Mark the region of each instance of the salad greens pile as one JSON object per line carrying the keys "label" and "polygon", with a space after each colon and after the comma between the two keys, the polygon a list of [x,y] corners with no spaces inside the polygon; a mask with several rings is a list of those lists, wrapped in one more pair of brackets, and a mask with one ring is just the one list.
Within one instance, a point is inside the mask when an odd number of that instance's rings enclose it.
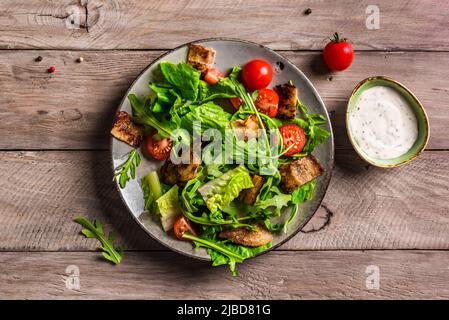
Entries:
{"label": "salad greens pile", "polygon": [[[279,127],[286,123],[295,123],[303,129],[308,140],[302,152],[294,156],[293,159],[308,155],[331,134],[319,126],[325,123],[325,118],[318,114],[312,114],[298,99],[297,106],[302,116],[283,122],[259,112],[253,104],[259,92],[248,93],[240,80],[241,67],[234,67],[229,74],[214,85],[210,85],[201,79],[201,73],[186,63],[175,64],[165,61],[160,63],[161,81],[149,83],[151,94],[140,99],[134,94],[129,95],[133,121],[144,126],[147,131],[156,130],[159,138],[170,138],[173,143],[170,159],[177,159],[183,147],[195,145],[195,135],[204,135],[210,128],[220,132],[223,139],[199,140],[202,157],[195,177],[183,185],[169,186],[161,183],[157,172],[151,172],[141,181],[145,202],[145,210],[160,216],[164,230],[169,230],[180,213],[196,226],[199,235],[187,232],[182,238],[192,241],[195,246],[206,248],[214,266],[229,264],[232,275],[236,274],[235,265],[269,248],[271,243],[255,248],[246,247],[218,237],[223,228],[243,227],[254,230],[256,224],[262,224],[271,232],[286,231],[296,216],[299,204],[313,197],[315,181],[307,183],[290,194],[283,193],[279,187],[281,179],[278,166],[291,160],[281,157],[286,151],[283,145]],[[246,119],[253,114],[263,132],[260,136],[246,141],[238,138],[235,129],[231,124],[236,121]],[[135,149],[129,154],[129,158],[117,170],[121,189],[129,180],[128,173],[135,178],[135,167],[141,162]],[[253,187],[252,174],[263,176],[263,184],[253,205],[244,204],[238,198],[241,191]],[[236,97],[242,100],[242,106],[236,111],[223,104],[221,100]],[[289,216],[277,223],[272,221],[282,219],[281,209],[292,206]],[[261,155],[254,161],[254,153]]]}

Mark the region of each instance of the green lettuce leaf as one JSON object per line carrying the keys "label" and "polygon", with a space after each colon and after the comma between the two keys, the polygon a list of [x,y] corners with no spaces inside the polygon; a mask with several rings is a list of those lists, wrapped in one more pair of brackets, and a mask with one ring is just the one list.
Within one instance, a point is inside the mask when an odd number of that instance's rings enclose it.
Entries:
{"label": "green lettuce leaf", "polygon": [[160,67],[163,75],[166,81],[179,91],[182,97],[187,100],[194,101],[197,99],[198,93],[198,89],[200,78],[201,73],[195,69],[189,64],[183,62],[178,64],[174,64],[166,61],[160,62]]}
{"label": "green lettuce leaf", "polygon": [[312,180],[293,191],[291,195],[291,199],[293,204],[296,204],[305,202],[306,200],[310,200],[313,196],[316,184],[316,180]]}
{"label": "green lettuce leaf", "polygon": [[233,252],[237,254],[242,258],[236,260],[233,256],[227,255],[222,252],[212,249],[207,249],[208,253],[211,258],[213,266],[218,266],[228,264],[230,272],[233,276],[237,276],[236,267],[236,263],[240,263],[247,259],[252,257],[261,252],[271,247],[271,243],[261,246],[253,248],[243,246],[234,244],[229,242],[219,242],[221,246],[226,248],[229,251]]}
{"label": "green lettuce leaf", "polygon": [[164,231],[168,231],[172,228],[177,217],[182,213],[179,201],[178,190],[179,192],[179,187],[175,184],[171,189],[157,199],[156,202],[159,214],[160,214],[161,221]]}
{"label": "green lettuce leaf", "polygon": [[261,252],[271,247],[271,243],[261,246],[253,248],[243,246],[235,244],[227,240],[221,240],[217,238],[217,236],[222,228],[215,226],[208,226],[203,228],[201,238],[199,238],[189,234],[185,234],[185,238],[192,240],[196,247],[202,247],[206,248],[208,253],[211,258],[213,266],[219,266],[228,264],[233,277],[237,275],[236,268],[236,263],[241,263],[245,260],[252,257]]}
{"label": "green lettuce leaf", "polygon": [[144,102],[139,99],[135,94],[129,94],[128,97],[131,105],[133,117],[133,121],[139,124],[153,128],[157,130],[159,134],[163,137],[170,137],[173,132],[173,124],[169,122],[165,121],[161,121],[148,111]]}
{"label": "green lettuce leaf", "polygon": [[228,127],[230,121],[231,115],[223,110],[223,108],[219,106],[212,102],[208,102],[197,106],[192,106],[191,111],[184,115],[181,120],[181,126],[191,132],[193,128],[193,121],[201,121],[201,133],[210,128],[219,130],[223,133],[227,126]]}
{"label": "green lettuce leaf", "polygon": [[289,202],[291,201],[292,197],[290,194],[285,194],[281,193],[275,195],[271,198],[265,200],[259,201],[254,204],[254,208],[256,211],[265,209],[270,208],[274,208],[274,212],[276,216],[279,216],[283,207],[288,206]]}
{"label": "green lettuce leaf", "polygon": [[241,165],[231,170],[230,170],[217,178],[208,182],[199,188],[198,191],[204,199],[209,210],[213,213],[220,209],[221,211],[228,206],[230,202],[238,196],[241,190],[253,187],[253,184],[248,169]]}

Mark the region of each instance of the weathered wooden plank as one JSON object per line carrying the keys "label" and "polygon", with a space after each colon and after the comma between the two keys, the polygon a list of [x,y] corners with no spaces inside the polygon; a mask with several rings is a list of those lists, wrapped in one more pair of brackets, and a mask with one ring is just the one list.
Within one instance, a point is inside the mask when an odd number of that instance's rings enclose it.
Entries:
{"label": "weathered wooden plank", "polygon": [[[0,95],[0,112],[2,119],[0,126],[0,149],[104,149],[109,147],[109,132],[114,112],[128,87],[141,70],[163,52],[145,51],[80,52],[72,51],[30,51],[0,51],[0,81],[4,94]],[[338,148],[349,148],[346,135],[344,121],[346,101],[356,83],[369,76],[382,74],[395,78],[411,88],[421,100],[428,112],[431,124],[431,136],[429,148],[438,149],[449,149],[449,138],[446,132],[449,115],[445,110],[449,96],[449,68],[429,68],[429,61],[434,61],[442,66],[449,65],[449,55],[445,53],[387,53],[363,52],[356,55],[354,65],[347,71],[336,74],[327,74],[318,53],[281,52],[293,61],[313,82],[322,96],[331,114]],[[57,72],[49,75],[46,70],[51,65],[56,65]],[[80,64],[75,61],[81,54],[86,61]],[[40,54],[44,60],[38,63],[33,60]]]}
{"label": "weathered wooden plank", "polygon": [[[304,230],[282,247],[286,250],[311,249],[449,249],[449,178],[449,151],[427,151],[419,159],[404,167],[390,170],[369,167],[354,154],[347,151],[337,152],[335,170],[328,192],[317,214]],[[127,212],[111,182],[111,171],[108,151],[96,152],[0,152],[0,171],[2,175],[0,187],[0,250],[60,251],[67,250],[94,250],[98,242],[79,236],[80,227],[71,220],[78,215],[85,215],[91,218],[97,217],[118,234],[118,243],[127,249],[138,250],[164,249],[142,231]]]}
{"label": "weathered wooden plank", "polygon": [[[184,0],[132,1],[104,0],[67,0],[54,2],[35,0],[0,0],[0,48],[117,49],[165,49],[174,47],[186,42],[207,37],[235,37],[258,42],[276,49],[322,49],[327,38],[336,31],[340,31],[352,40],[356,49],[407,50],[449,50],[449,33],[448,4],[443,1],[416,1],[404,0],[396,1],[380,0],[375,3],[379,9],[379,29],[371,30],[366,27],[372,13],[368,6],[373,4],[370,0],[359,1],[339,0],[330,5],[327,1],[298,1],[282,0],[218,1],[210,0],[190,1]],[[310,15],[303,14],[307,8],[313,8]],[[243,20],[246,27],[237,27]]]}
{"label": "weathered wooden plank", "polygon": [[[447,270],[449,262],[449,253],[441,251],[310,251],[308,252],[274,252],[245,262],[238,266],[239,276],[231,277],[226,267],[212,267],[205,263],[168,252],[127,252],[122,264],[114,266],[100,260],[98,253],[87,252],[65,253],[0,253],[0,262],[2,269],[0,280],[0,299],[151,299],[246,299],[351,299],[355,298],[372,299],[449,299],[449,290],[447,284],[449,277]],[[69,266],[76,266],[79,270],[79,289],[67,289],[66,282],[73,269],[65,270]],[[375,290],[374,276],[369,275],[379,270],[379,288]]]}

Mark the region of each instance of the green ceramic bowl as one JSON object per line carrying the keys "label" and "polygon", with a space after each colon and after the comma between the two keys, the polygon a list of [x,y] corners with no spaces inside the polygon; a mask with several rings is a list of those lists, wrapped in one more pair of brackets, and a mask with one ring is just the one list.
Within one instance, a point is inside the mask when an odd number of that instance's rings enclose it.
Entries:
{"label": "green ceramic bowl", "polygon": [[[430,129],[428,117],[423,106],[412,92],[402,84],[394,80],[384,76],[375,76],[363,80],[355,87],[348,101],[346,115],[346,128],[349,139],[353,147],[360,157],[369,163],[377,167],[388,168],[399,167],[415,159],[425,148],[428,142]],[[375,86],[386,86],[394,89],[402,95],[408,102],[411,107],[414,111],[418,122],[418,137],[414,145],[410,148],[408,152],[398,157],[390,159],[378,159],[368,156],[359,146],[352,135],[349,125],[349,116],[353,108],[361,93],[367,89],[374,87]]]}

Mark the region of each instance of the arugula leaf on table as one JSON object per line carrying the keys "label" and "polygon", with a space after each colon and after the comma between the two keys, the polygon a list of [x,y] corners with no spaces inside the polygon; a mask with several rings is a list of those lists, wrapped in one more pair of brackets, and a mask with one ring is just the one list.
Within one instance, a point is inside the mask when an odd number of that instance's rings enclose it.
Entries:
{"label": "arugula leaf on table", "polygon": [[135,149],[129,153],[127,160],[120,165],[116,168],[115,169],[115,173],[113,177],[113,182],[118,175],[119,177],[119,182],[120,188],[124,189],[127,183],[130,179],[128,172],[130,173],[132,179],[135,179],[136,167],[140,166],[141,159],[139,154],[137,150]]}
{"label": "arugula leaf on table", "polygon": [[194,101],[197,99],[198,93],[198,89],[200,78],[201,73],[197,70],[193,68],[190,64],[182,62],[183,63],[175,64],[166,61],[160,62],[160,67],[165,80],[180,92],[181,96],[187,100]]}
{"label": "arugula leaf on table", "polygon": [[94,224],[84,217],[77,217],[73,220],[85,228],[80,231],[85,237],[90,238],[94,238],[100,241],[101,245],[102,255],[105,259],[115,264],[118,264],[122,261],[124,253],[123,249],[115,248],[113,243],[114,239],[114,235],[111,231],[108,236],[104,233],[103,226],[99,220],[95,220]]}

